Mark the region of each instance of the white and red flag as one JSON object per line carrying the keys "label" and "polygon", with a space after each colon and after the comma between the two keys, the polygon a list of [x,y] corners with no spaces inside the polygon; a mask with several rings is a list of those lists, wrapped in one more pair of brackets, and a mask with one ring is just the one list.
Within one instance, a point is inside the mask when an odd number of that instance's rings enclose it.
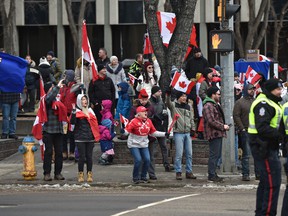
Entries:
{"label": "white and red flag", "polygon": [[[97,80],[98,78],[98,73],[95,61],[93,55],[90,45],[89,40],[87,34],[86,24],[85,20],[83,20],[82,31],[82,58],[89,62],[91,66],[92,70],[92,78],[93,82]],[[83,74],[83,71],[82,72]],[[83,83],[83,80],[82,81]]]}
{"label": "white and red flag", "polygon": [[[162,12],[158,11],[157,11],[157,16],[158,24],[162,39],[163,43],[167,48],[169,44],[169,43],[173,33],[176,26],[176,17],[175,13]],[[196,29],[194,25],[193,24],[192,30],[190,36],[189,46],[188,46],[185,58],[185,60],[192,49],[192,48],[190,45],[197,47],[198,47],[196,40]]]}
{"label": "white and red flag", "polygon": [[150,54],[154,53],[153,50],[149,35],[150,34],[146,33],[144,35],[144,43],[143,52],[144,56],[146,54]]}
{"label": "white and red flag", "polygon": [[126,127],[129,122],[129,120],[123,116],[124,115],[119,114],[121,123],[123,123],[125,127]]}
{"label": "white and red flag", "polygon": [[177,72],[176,71],[171,82],[170,86],[171,86],[176,90],[183,92],[187,94],[189,94],[192,89],[196,83],[197,82],[190,81],[183,75],[181,73]]}
{"label": "white and red flag", "polygon": [[32,132],[31,132],[35,139],[39,140],[39,143],[41,147],[41,155],[42,161],[44,158],[44,147],[42,139],[42,127],[45,122],[47,122],[47,115],[45,99],[46,94],[45,93],[44,89],[44,85],[41,75],[39,80],[40,84],[40,99],[39,108],[37,112],[37,115],[32,128]]}
{"label": "white and red flag", "polygon": [[130,82],[130,84],[134,86],[135,80],[137,80],[137,78],[130,73],[128,73],[129,78]]}
{"label": "white and red flag", "polygon": [[249,83],[253,85],[257,82],[263,77],[258,73],[249,65],[246,72],[245,76],[246,80],[246,83]]}

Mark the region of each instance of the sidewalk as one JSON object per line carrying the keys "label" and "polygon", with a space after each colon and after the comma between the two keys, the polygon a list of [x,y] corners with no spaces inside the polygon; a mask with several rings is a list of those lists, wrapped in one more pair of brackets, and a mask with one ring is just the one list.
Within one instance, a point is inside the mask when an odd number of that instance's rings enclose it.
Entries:
{"label": "sidewalk", "polygon": [[[42,166],[43,164],[40,158],[40,153],[38,150],[35,154],[35,159],[37,174],[36,179],[31,181],[25,181],[21,174],[23,170],[23,154],[17,153],[1,161],[0,162],[0,185],[13,185],[17,184],[24,185],[51,185],[60,184],[60,186],[67,185],[73,185],[75,184],[80,185],[77,181],[77,164],[72,161],[64,161],[62,174],[66,179],[63,181],[52,180],[51,182],[47,182],[43,181],[43,170]],[[131,182],[132,178],[132,173],[133,165],[116,165],[102,166],[97,164],[97,159],[94,153],[93,157],[94,161],[93,170],[93,174],[94,182],[89,185],[93,187],[122,187],[124,188],[130,185],[135,185]],[[175,172],[165,172],[165,171],[162,165],[156,165],[156,173],[158,180],[144,185],[146,186],[158,188],[172,188],[192,186],[200,187],[210,185],[216,185],[213,183],[208,183],[207,178],[207,166],[200,165],[193,167],[193,173],[197,176],[197,180],[191,180],[185,179],[185,171],[183,166],[183,181],[175,180]],[[219,176],[226,178],[223,183],[218,183],[218,185],[225,186],[236,186],[243,185],[249,187],[256,188],[258,184],[253,175],[251,177],[251,181],[245,182],[241,180],[241,173],[229,174],[222,174],[218,172]],[[283,172],[282,179],[282,184],[286,183],[285,177]],[[96,146],[94,152],[98,151]],[[52,173],[53,175],[54,166],[53,164]]]}

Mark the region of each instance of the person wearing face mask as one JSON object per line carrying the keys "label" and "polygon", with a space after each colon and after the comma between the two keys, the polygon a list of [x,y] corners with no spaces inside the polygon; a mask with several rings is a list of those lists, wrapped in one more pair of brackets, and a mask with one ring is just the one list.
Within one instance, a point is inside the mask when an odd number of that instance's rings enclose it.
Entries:
{"label": "person wearing face mask", "polygon": [[191,134],[195,134],[194,112],[193,108],[187,102],[187,96],[185,93],[175,90],[176,100],[172,102],[171,99],[170,93],[171,92],[167,91],[166,103],[171,112],[171,117],[178,113],[180,116],[175,124],[173,128],[173,137],[175,141],[175,159],[174,166],[176,174],[176,180],[182,180],[182,160],[183,150],[185,151],[186,167],[185,166],[186,172],[186,179],[196,179],[196,177],[192,171],[192,143]]}
{"label": "person wearing face mask", "polygon": [[82,61],[82,57],[80,57],[77,61],[77,65],[75,69],[75,80],[77,84],[79,84],[83,83],[87,93],[89,85],[89,84],[93,77],[92,74],[92,69],[89,62],[84,59],[83,60],[83,82],[81,82],[81,73]]}
{"label": "person wearing face mask", "polygon": [[145,62],[144,67],[144,73],[140,75],[138,79],[138,83],[136,88],[137,89],[135,90],[139,92],[141,89],[145,89],[149,97],[151,96],[151,90],[154,85],[157,85],[158,79],[154,71],[154,68],[152,63],[150,62]]}

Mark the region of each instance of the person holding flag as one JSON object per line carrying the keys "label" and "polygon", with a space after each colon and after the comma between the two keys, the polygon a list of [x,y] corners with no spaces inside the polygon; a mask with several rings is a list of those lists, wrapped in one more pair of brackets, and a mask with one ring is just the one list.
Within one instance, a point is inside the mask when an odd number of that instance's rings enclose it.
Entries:
{"label": "person holding flag", "polygon": [[193,136],[195,133],[194,112],[193,107],[187,104],[187,96],[186,92],[175,91],[176,97],[176,101],[171,101],[170,91],[169,90],[165,92],[167,93],[166,102],[167,106],[171,112],[171,116],[174,116],[176,113],[180,115],[179,118],[173,128],[173,137],[175,141],[175,159],[174,166],[176,174],[176,180],[182,180],[182,160],[183,150],[185,151],[186,165],[185,170],[186,168],[186,179],[196,179],[197,177],[193,174],[192,169],[192,140],[191,135]]}

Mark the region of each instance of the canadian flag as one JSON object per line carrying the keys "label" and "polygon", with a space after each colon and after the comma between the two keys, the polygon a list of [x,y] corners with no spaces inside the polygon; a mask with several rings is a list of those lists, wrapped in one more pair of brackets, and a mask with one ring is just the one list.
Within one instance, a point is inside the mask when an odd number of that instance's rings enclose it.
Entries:
{"label": "canadian flag", "polygon": [[124,115],[119,114],[121,123],[123,123],[125,127],[126,127],[129,122],[129,120],[123,116]]}
{"label": "canadian flag", "polygon": [[[259,61],[265,62],[266,61],[270,62],[273,61],[269,58],[265,56],[260,54],[259,57]],[[278,71],[281,72],[284,70],[279,64],[278,67]]]}
{"label": "canadian flag", "polygon": [[36,118],[33,125],[31,134],[35,137],[35,139],[39,140],[39,142],[41,149],[41,157],[43,161],[44,159],[44,151],[45,147],[43,142],[42,139],[42,127],[45,122],[47,122],[47,115],[45,99],[46,94],[45,93],[44,89],[44,85],[41,75],[39,80],[40,82],[40,100],[39,107]]}
{"label": "canadian flag", "polygon": [[187,94],[189,94],[192,89],[196,83],[196,82],[189,81],[185,76],[178,72],[175,72],[175,73],[171,82],[170,86],[171,86],[175,89],[179,91],[184,92]]}
{"label": "canadian flag", "polygon": [[129,78],[130,80],[130,84],[134,86],[135,80],[137,80],[137,78],[130,73],[128,73]]}
{"label": "canadian flag", "polygon": [[246,80],[246,83],[249,83],[253,85],[263,77],[259,74],[249,65],[246,72],[245,76]]}
{"label": "canadian flag", "polygon": [[86,24],[85,20],[83,20],[82,31],[82,58],[89,62],[91,66],[92,70],[92,78],[93,82],[97,80],[98,78],[98,72],[97,70],[95,61],[93,55],[90,45],[89,40],[87,34]]}
{"label": "canadian flag", "polygon": [[[157,11],[157,15],[158,25],[160,30],[163,43],[167,48],[168,46],[173,33],[176,26],[176,17],[175,13],[170,13]],[[190,37],[189,45],[186,53],[185,58],[185,60],[192,49],[192,48],[190,45],[197,47],[198,47],[196,40],[196,29],[194,25],[193,25]]]}

